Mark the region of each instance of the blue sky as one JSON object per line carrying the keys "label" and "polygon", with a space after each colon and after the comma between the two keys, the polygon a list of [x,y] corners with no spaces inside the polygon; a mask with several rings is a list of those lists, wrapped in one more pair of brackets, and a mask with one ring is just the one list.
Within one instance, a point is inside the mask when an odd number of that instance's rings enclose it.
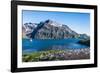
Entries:
{"label": "blue sky", "polygon": [[31,22],[34,23],[38,23],[42,21],[44,21],[48,19],[50,19],[59,23],[64,24],[70,27],[70,28],[78,33],[82,34],[85,33],[89,35],[90,35],[90,14],[88,13],[82,13],[68,12],[55,12],[41,11],[27,10],[23,10],[22,13],[23,19],[23,23],[27,23]]}

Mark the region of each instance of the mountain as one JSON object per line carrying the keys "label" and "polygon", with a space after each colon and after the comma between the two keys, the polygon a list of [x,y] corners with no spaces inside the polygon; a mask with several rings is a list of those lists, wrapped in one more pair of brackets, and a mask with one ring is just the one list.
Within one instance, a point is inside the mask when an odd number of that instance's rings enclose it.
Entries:
{"label": "mountain", "polygon": [[27,36],[27,35],[32,33],[33,31],[37,26],[37,24],[35,23],[24,23],[26,24],[22,25],[22,32],[23,38],[28,38],[30,36]]}
{"label": "mountain", "polygon": [[24,38],[28,37],[26,38],[37,39],[61,39],[72,38],[76,38],[80,36],[80,35],[68,27],[67,25],[61,24],[55,21],[50,20],[46,20],[46,21],[38,23],[27,23],[23,24],[22,28],[23,36]]}
{"label": "mountain", "polygon": [[79,34],[79,38],[82,39],[90,39],[90,37],[86,34]]}

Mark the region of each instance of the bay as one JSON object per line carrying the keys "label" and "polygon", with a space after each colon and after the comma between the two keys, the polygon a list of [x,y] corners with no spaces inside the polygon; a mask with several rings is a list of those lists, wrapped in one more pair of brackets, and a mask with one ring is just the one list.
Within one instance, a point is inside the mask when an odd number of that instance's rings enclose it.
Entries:
{"label": "bay", "polygon": [[56,49],[64,49],[62,50],[71,49],[81,49],[88,48],[90,47],[82,44],[77,43],[80,39],[73,38],[70,38],[66,39],[56,39],[58,40],[52,39],[33,39],[31,42],[30,39],[22,39],[22,51],[25,52],[29,52],[40,51],[43,50],[41,51],[45,50]]}

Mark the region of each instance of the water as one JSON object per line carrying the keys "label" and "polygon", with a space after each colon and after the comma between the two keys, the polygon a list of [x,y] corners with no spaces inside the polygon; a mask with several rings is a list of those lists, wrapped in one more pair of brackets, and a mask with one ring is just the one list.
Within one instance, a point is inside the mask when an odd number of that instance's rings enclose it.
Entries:
{"label": "water", "polygon": [[[51,39],[53,40],[50,39],[46,40],[37,40],[35,39],[31,41],[28,39],[23,39],[22,42],[22,46],[23,52],[30,52],[37,51],[50,49],[52,46],[54,50],[54,47],[56,47],[55,49],[61,48],[59,49],[66,49],[64,50],[69,49],[75,49],[88,48],[89,46],[84,45],[77,43],[79,40],[80,39],[74,39],[70,38],[72,39],[68,39],[56,40]],[[60,47],[57,47],[58,45]]]}

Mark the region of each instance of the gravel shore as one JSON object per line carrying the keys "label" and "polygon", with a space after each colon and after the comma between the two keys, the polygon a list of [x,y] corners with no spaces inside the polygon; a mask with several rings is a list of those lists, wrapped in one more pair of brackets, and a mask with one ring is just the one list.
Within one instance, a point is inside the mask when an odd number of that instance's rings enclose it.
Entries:
{"label": "gravel shore", "polygon": [[51,61],[64,60],[75,60],[86,59],[90,59],[90,49],[88,48],[84,48],[82,49],[75,49],[61,50],[54,50],[44,51],[36,53],[26,54],[23,55],[23,61],[25,62],[27,62],[32,61],[30,62],[38,61],[36,62],[41,61]]}

